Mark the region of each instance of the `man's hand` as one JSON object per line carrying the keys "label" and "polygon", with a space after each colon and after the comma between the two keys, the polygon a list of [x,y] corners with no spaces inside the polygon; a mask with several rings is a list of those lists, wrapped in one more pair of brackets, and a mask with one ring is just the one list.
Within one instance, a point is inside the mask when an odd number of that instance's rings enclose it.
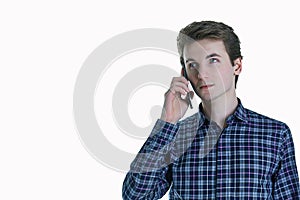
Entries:
{"label": "man's hand", "polygon": [[[173,78],[171,83],[170,88],[165,94],[165,99],[163,108],[161,116],[161,120],[163,120],[167,122],[175,124],[183,117],[187,110],[188,106],[188,97],[187,93],[190,93],[191,98],[193,98],[194,94],[194,92],[189,90],[188,85],[188,81],[182,76],[180,77],[175,77]],[[181,96],[185,96],[185,99],[181,98]]]}

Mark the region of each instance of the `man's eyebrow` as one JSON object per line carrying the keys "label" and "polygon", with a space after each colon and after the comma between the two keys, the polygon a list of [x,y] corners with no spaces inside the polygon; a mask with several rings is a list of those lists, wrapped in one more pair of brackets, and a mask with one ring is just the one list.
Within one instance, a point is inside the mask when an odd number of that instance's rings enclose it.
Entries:
{"label": "man's eyebrow", "polygon": [[187,63],[191,61],[196,61],[192,58],[188,58],[187,60],[186,58],[186,63]]}
{"label": "man's eyebrow", "polygon": [[[220,57],[222,56],[216,53],[212,53],[212,54],[207,55],[206,58],[207,59],[214,57]],[[187,60],[186,58],[186,63],[193,61],[196,61],[192,58],[188,58]]]}
{"label": "man's eyebrow", "polygon": [[220,57],[222,56],[216,53],[212,53],[212,54],[206,56],[206,59],[214,57]]}

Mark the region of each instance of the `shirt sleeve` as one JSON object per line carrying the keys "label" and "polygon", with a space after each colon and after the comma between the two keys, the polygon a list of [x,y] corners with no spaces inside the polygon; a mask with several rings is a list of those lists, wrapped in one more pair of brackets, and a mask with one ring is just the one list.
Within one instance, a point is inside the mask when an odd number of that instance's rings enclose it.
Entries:
{"label": "shirt sleeve", "polygon": [[167,192],[169,188],[171,183],[170,172],[171,168],[170,159],[170,154],[169,154],[172,144],[172,143],[179,128],[178,125],[170,124],[172,123],[165,122],[159,119],[156,123],[150,135],[144,144],[136,157],[130,166],[130,171],[126,175],[123,185],[122,192],[122,196],[124,200],[143,199],[160,199]]}
{"label": "shirt sleeve", "polygon": [[298,175],[295,157],[295,152],[294,145],[291,133],[289,128],[287,128],[285,132],[286,133],[283,140],[280,150],[279,159],[280,159],[279,168],[275,178],[274,189],[274,199],[279,200],[279,199],[290,200],[300,200],[299,178]]}

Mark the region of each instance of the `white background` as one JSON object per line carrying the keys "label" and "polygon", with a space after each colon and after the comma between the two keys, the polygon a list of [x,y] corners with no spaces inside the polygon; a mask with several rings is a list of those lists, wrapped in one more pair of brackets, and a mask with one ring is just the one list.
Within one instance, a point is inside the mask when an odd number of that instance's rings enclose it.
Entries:
{"label": "white background", "polygon": [[[296,151],[297,165],[300,166],[300,158],[299,147],[300,143],[299,103],[299,58],[300,32],[298,20],[300,16],[297,1],[286,1],[282,4],[271,1],[259,1],[262,3],[235,1],[144,1],[56,1],[13,1],[1,1],[0,6],[0,95],[0,135],[0,199],[121,199],[121,187],[125,174],[105,167],[93,158],[82,145],[74,123],[72,106],[74,85],[81,66],[90,53],[103,42],[118,34],[138,28],[161,28],[177,31],[192,21],[209,20],[222,21],[233,27],[241,40],[244,63],[237,90],[238,96],[242,99],[244,106],[287,123],[292,130]],[[138,144],[133,149],[139,149]]]}

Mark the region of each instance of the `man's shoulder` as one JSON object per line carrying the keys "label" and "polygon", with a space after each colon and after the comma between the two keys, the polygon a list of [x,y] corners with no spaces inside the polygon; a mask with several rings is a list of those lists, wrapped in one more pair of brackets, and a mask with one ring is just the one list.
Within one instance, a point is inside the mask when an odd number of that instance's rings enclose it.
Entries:
{"label": "man's shoulder", "polygon": [[273,127],[277,129],[289,129],[289,128],[286,123],[281,121],[277,119],[275,119],[271,117],[260,113],[249,109],[245,108],[246,113],[247,111],[248,123],[249,123],[253,125],[262,126],[262,127],[266,126],[269,127]]}

